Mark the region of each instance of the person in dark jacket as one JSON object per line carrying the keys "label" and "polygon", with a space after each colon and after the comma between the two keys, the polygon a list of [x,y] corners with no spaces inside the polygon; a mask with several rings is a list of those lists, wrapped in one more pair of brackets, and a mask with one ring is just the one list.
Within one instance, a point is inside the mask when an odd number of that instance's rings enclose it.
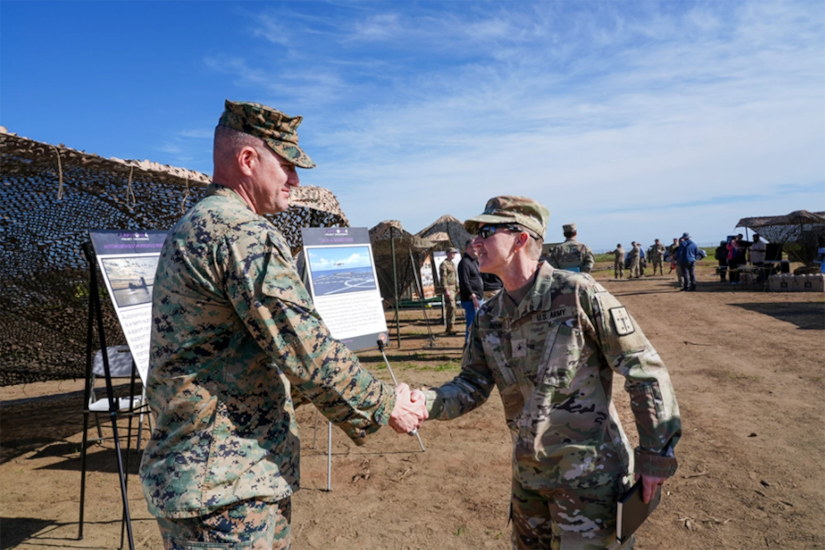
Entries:
{"label": "person in dark jacket", "polygon": [[683,285],[680,291],[696,291],[695,267],[695,263],[697,259],[698,251],[698,247],[691,239],[689,233],[685,232],[682,237],[682,241],[677,251],[677,263],[681,266],[683,274]]}
{"label": "person in dark jacket", "polygon": [[721,241],[719,246],[715,251],[715,258],[718,262],[718,272],[720,276],[721,282],[726,282],[727,260],[727,254],[728,254],[726,241]]}
{"label": "person in dark jacket", "polygon": [[465,341],[469,334],[469,329],[474,319],[476,311],[478,310],[483,302],[483,281],[479,269],[475,251],[472,240],[468,240],[465,244],[465,252],[459,264],[458,271],[459,282],[460,302],[465,312],[466,327],[465,334]]}
{"label": "person in dark jacket", "polygon": [[482,271],[481,275],[483,283],[483,297],[485,302],[501,290],[503,284],[501,280],[497,275],[490,273],[483,273]]}

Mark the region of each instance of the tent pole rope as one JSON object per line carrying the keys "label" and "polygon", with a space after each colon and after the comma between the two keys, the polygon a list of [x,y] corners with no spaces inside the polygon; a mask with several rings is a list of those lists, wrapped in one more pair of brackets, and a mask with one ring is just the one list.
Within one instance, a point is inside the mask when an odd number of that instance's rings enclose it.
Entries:
{"label": "tent pole rope", "polygon": [[132,210],[136,204],[136,200],[132,186],[132,182],[134,166],[131,166],[128,180],[127,185],[127,191],[126,202],[128,209]]}
{"label": "tent pole rope", "polygon": [[62,164],[59,150],[52,144],[52,148],[54,149],[57,156],[58,166],[59,184],[57,196],[57,200],[61,200],[63,196],[63,177]]}
{"label": "tent pole rope", "polygon": [[185,205],[190,193],[189,182],[189,178],[187,173],[186,178],[186,192],[183,198],[181,205],[181,213],[185,213],[186,212]]}

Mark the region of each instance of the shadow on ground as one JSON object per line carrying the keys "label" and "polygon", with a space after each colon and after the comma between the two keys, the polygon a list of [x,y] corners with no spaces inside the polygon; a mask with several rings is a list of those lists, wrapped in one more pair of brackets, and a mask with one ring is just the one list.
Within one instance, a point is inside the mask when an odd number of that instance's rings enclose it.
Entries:
{"label": "shadow on ground", "polygon": [[773,303],[740,303],[731,305],[755,312],[771,316],[779,320],[795,324],[799,329],[808,330],[825,330],[825,307],[822,302],[806,302],[796,303],[777,302]]}
{"label": "shadow on ground", "polygon": [[48,527],[56,525],[55,521],[32,518],[24,518],[0,517],[0,525],[2,525],[2,537],[0,540],[0,550],[11,549],[28,540],[35,534]]}

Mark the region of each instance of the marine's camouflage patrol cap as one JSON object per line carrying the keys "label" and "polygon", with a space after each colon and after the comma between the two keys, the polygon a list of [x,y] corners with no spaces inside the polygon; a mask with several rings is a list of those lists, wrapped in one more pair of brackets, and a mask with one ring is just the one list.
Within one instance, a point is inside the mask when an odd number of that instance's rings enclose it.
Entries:
{"label": "marine's camouflage patrol cap", "polygon": [[548,209],[534,200],[525,197],[511,196],[499,196],[491,199],[487,202],[484,212],[480,215],[467,220],[464,225],[466,230],[473,235],[478,233],[479,223],[490,224],[512,223],[517,224],[536,233],[543,239],[545,235],[547,224],[550,214]]}
{"label": "marine's camouflage patrol cap", "polygon": [[236,102],[225,100],[225,110],[220,119],[219,124],[250,135],[261,138],[271,149],[288,161],[302,168],[313,168],[317,166],[310,158],[298,145],[297,129],[303,120],[301,116],[291,117],[277,110],[261,104],[248,102]]}
{"label": "marine's camouflage patrol cap", "polygon": [[577,227],[575,223],[571,223],[573,224],[566,224],[562,226],[564,234],[565,233],[573,233],[577,231]]}

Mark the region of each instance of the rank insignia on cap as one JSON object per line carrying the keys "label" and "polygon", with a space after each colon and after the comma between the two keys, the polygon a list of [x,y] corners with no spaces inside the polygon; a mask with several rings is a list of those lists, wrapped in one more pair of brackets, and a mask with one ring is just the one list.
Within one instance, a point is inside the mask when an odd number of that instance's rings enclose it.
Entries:
{"label": "rank insignia on cap", "polygon": [[635,330],[633,323],[625,307],[616,307],[609,310],[616,331],[619,336],[625,336],[633,333]]}

